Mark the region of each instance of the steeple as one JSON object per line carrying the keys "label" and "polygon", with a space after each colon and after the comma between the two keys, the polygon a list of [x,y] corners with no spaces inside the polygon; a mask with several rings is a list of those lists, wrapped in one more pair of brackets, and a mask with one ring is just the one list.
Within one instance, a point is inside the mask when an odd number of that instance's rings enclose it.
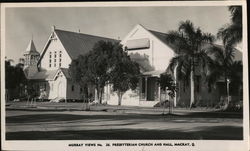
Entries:
{"label": "steeple", "polygon": [[30,54],[31,55],[39,55],[39,51],[38,53],[34,44],[33,40],[30,40],[30,41],[27,48],[26,47],[26,52],[25,50],[24,55]]}
{"label": "steeple", "polygon": [[24,69],[26,77],[28,78],[35,74],[37,71],[38,73],[37,63],[39,59],[40,55],[38,51],[37,51],[33,41],[33,38],[29,43],[24,53]]}

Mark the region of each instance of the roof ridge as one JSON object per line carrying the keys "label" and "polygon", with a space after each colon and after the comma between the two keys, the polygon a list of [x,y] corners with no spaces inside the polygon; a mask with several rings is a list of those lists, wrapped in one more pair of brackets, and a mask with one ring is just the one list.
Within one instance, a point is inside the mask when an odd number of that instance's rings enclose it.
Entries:
{"label": "roof ridge", "polygon": [[71,31],[59,29],[55,29],[55,31],[70,32],[68,33],[78,34],[85,35],[89,36],[102,38],[114,40],[118,40],[116,39],[110,38],[102,36],[96,35],[87,34],[78,32]]}
{"label": "roof ridge", "polygon": [[156,32],[161,34],[168,35],[167,33],[162,32],[154,30],[148,29],[150,32]]}

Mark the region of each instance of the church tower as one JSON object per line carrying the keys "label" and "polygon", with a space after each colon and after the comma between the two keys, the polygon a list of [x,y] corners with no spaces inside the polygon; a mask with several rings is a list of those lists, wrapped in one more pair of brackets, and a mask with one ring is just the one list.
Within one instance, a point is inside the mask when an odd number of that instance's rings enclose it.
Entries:
{"label": "church tower", "polygon": [[31,77],[32,76],[36,73],[38,72],[37,62],[38,62],[40,55],[38,51],[37,53],[37,51],[34,44],[33,40],[30,40],[30,41],[26,50],[24,53],[24,71],[25,73],[27,78]]}

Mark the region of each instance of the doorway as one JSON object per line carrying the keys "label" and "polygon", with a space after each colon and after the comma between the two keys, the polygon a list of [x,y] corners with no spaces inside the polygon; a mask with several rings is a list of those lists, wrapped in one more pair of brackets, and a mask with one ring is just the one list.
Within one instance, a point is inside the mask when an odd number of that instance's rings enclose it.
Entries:
{"label": "doorway", "polygon": [[60,82],[58,85],[58,90],[57,88],[58,92],[57,97],[63,97],[64,96],[63,92],[64,86],[63,82]]}

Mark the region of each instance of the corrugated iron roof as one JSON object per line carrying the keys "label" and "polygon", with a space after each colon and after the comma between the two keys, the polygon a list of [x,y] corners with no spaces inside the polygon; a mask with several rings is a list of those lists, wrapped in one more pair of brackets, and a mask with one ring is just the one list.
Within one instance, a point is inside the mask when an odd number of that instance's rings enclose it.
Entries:
{"label": "corrugated iron roof", "polygon": [[[175,46],[172,44],[168,42],[167,42],[166,38],[167,34],[165,33],[160,32],[152,30],[147,30],[149,31],[164,43],[174,50],[176,50],[176,46]],[[235,49],[235,53],[234,60],[237,61],[242,60],[242,52],[237,49]],[[211,47],[211,44],[207,43],[204,43],[202,47],[204,48],[202,49],[206,48]],[[224,47],[222,45],[214,44],[213,45],[220,48],[224,50]]]}
{"label": "corrugated iron roof", "polygon": [[91,35],[74,32],[67,31],[56,29],[55,28],[55,32],[58,37],[66,50],[72,59],[76,59],[79,55],[83,55],[91,50],[93,50],[92,49],[96,42],[103,40],[103,41],[118,42],[118,40],[102,37]]}
{"label": "corrugated iron roof", "polygon": [[42,70],[44,71],[40,71],[36,73],[36,74],[31,77],[29,77],[29,79],[34,80],[53,80],[54,77],[58,70]]}
{"label": "corrugated iron roof", "polygon": [[176,51],[176,46],[175,46],[167,41],[166,38],[167,34],[165,33],[160,32],[152,30],[147,30],[150,32],[155,36],[161,41],[171,48],[175,51]]}
{"label": "corrugated iron roof", "polygon": [[69,71],[69,69],[67,68],[60,68],[60,69],[68,80],[69,79],[71,78]]}

